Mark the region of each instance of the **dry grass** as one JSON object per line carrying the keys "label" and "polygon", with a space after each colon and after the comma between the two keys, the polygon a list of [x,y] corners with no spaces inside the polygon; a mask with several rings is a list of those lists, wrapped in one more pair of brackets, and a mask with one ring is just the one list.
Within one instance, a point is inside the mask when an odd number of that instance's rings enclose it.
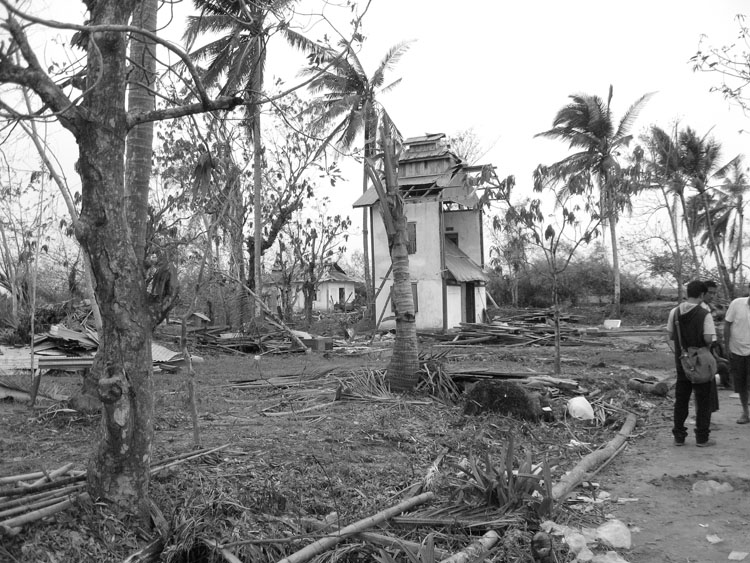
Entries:
{"label": "dry grass", "polygon": [[[222,560],[209,542],[218,541],[243,561],[274,561],[313,541],[316,536],[302,527],[301,517],[321,518],[335,511],[344,525],[373,514],[428,486],[438,497],[421,515],[455,510],[458,490],[467,484],[451,466],[482,459],[481,467],[508,467],[508,436],[513,436],[512,461],[515,468],[547,459],[555,481],[589,451],[570,445],[572,439],[595,446],[608,441],[624,419],[623,409],[640,409],[640,416],[647,416],[638,397],[624,390],[628,375],[610,366],[591,368],[602,361],[601,350],[576,351],[576,358],[586,358],[574,375],[589,390],[600,417],[593,424],[570,420],[564,416],[564,394],[552,400],[558,422],[534,424],[500,416],[465,417],[456,401],[456,392],[438,364],[431,366],[420,393],[405,398],[392,396],[383,385],[383,362],[337,356],[313,355],[264,356],[259,362],[249,357],[216,357],[197,365],[200,422],[204,445],[231,444],[222,454],[189,462],[153,477],[151,495],[172,525],[163,560],[174,563]],[[42,561],[118,562],[147,542],[151,534],[101,504],[84,504],[47,521],[25,528],[17,537],[3,538],[0,560],[31,562]],[[54,467],[70,461],[83,470],[97,424],[96,419],[71,413],[30,412],[25,408],[1,409],[3,475]],[[184,374],[157,374],[154,456],[157,460],[192,448]],[[521,506],[502,525],[507,532],[488,558],[494,561],[528,561],[528,542],[536,528],[539,516]],[[549,352],[536,349],[487,352],[478,348],[442,361],[532,368],[542,371],[549,365]],[[403,539],[420,542],[429,536],[436,547],[454,552],[484,530],[399,524],[388,531]],[[385,556],[375,547],[355,542],[320,557],[319,561],[360,561]],[[264,384],[250,388],[231,384],[239,380],[264,380]],[[75,378],[57,378],[55,384],[73,389]],[[398,561],[408,561],[408,555],[391,551],[388,555]],[[573,517],[557,506],[557,519],[564,521]],[[263,414],[270,407],[281,415]]]}

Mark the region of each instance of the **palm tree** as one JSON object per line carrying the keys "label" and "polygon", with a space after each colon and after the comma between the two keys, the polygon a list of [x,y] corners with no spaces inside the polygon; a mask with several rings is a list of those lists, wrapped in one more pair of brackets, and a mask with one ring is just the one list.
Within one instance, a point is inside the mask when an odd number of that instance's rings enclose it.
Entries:
{"label": "palm tree", "polygon": [[[704,232],[700,243],[707,244],[710,251],[715,255],[714,243],[721,245],[722,257],[725,253],[729,255],[730,265],[726,268],[730,274],[732,287],[742,286],[742,247],[744,212],[744,194],[748,188],[748,180],[741,156],[737,156],[713,174],[713,178],[722,180],[721,184],[714,186],[711,192],[696,196],[699,202],[694,205],[701,210],[707,208],[708,212],[700,216],[695,228]],[[740,280],[735,279],[738,271],[740,272]],[[711,222],[711,227],[709,231],[709,218]]]}
{"label": "palm tree", "polygon": [[[262,239],[262,168],[261,111],[267,43],[272,27],[267,25],[268,16],[275,15],[281,22],[284,10],[293,4],[294,0],[259,0],[252,2],[237,0],[193,0],[194,6],[202,11],[201,15],[188,18],[184,39],[191,45],[200,34],[221,34],[219,38],[190,53],[197,61],[204,60],[208,62],[204,79],[209,84],[216,84],[222,76],[226,79],[221,91],[222,95],[241,92],[248,96],[250,102],[247,107],[246,129],[253,146],[253,207],[254,211],[253,256],[253,285],[256,295],[261,295],[262,286],[261,273]],[[293,30],[287,25],[276,26],[292,46],[314,52],[320,49],[318,45]],[[241,285],[245,285],[244,280],[240,279]]]}
{"label": "palm tree", "polygon": [[[343,56],[330,50],[314,65],[302,71],[303,75],[311,76],[317,74],[308,86],[311,92],[320,95],[319,106],[319,129],[327,131],[326,144],[331,141],[345,149],[350,149],[363,131],[364,137],[363,193],[368,187],[367,159],[371,159],[375,154],[377,133],[380,121],[392,123],[385,110],[378,104],[377,97],[391,90],[401,82],[400,78],[385,86],[387,72],[392,70],[409,47],[410,42],[401,42],[389,49],[369,78],[357,56],[349,44],[344,45],[345,49]],[[372,318],[374,303],[374,290],[369,253],[367,208],[363,212],[363,256],[365,267],[365,281],[368,306],[368,313]]]}
{"label": "palm tree", "polygon": [[711,211],[711,198],[709,194],[709,180],[716,171],[716,166],[720,156],[721,146],[716,140],[705,135],[701,138],[692,128],[688,127],[678,134],[678,147],[680,158],[680,171],[685,177],[690,186],[698,193],[702,203],[703,218],[710,243],[710,249],[715,257],[720,278],[726,297],[732,298],[734,293],[731,281],[721,248],[717,241]]}
{"label": "palm tree", "polygon": [[601,217],[609,224],[612,250],[612,262],[614,281],[613,309],[611,314],[618,319],[620,314],[620,278],[617,236],[617,226],[619,215],[629,204],[635,183],[631,181],[620,162],[624,157],[623,151],[632,139],[631,129],[639,113],[652,94],[647,94],[638,99],[626,112],[616,127],[610,108],[613,90],[611,85],[606,103],[599,97],[586,94],[570,95],[572,101],[558,112],[553,122],[553,128],[536,135],[566,141],[575,152],[546,168],[549,177],[564,180],[565,189],[589,190],[593,187],[598,191]]}
{"label": "palm tree", "polygon": [[680,226],[681,220],[685,221],[688,241],[691,253],[693,275],[697,276],[700,269],[693,232],[694,230],[685,197],[686,184],[683,177],[680,173],[680,162],[676,139],[676,126],[674,137],[657,126],[651,126],[649,132],[644,138],[644,142],[647,148],[647,153],[645,158],[646,180],[645,184],[647,188],[660,190],[664,203],[669,215],[675,247],[674,254],[675,267],[674,272],[678,288],[678,296],[682,298],[683,286],[683,265],[681,245]]}

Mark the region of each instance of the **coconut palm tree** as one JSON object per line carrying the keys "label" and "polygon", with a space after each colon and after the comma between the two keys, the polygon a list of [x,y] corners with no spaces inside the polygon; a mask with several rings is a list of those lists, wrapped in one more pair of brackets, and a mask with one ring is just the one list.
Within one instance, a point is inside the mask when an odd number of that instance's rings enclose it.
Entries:
{"label": "coconut palm tree", "polygon": [[[727,268],[731,277],[732,286],[741,287],[744,281],[742,272],[743,264],[742,244],[744,228],[744,195],[750,186],[748,182],[747,170],[744,165],[742,156],[740,154],[714,173],[712,177],[720,181],[719,185],[714,185],[711,192],[707,195],[709,202],[709,216],[712,222],[712,229],[717,243],[721,245],[724,255],[728,255],[730,261]],[[709,234],[708,225],[703,214],[702,219],[697,226],[704,232],[701,242],[707,244],[713,253],[713,246]],[[739,279],[736,278],[739,271]]]}
{"label": "coconut palm tree", "polygon": [[636,184],[621,164],[626,157],[625,150],[632,139],[631,129],[639,113],[652,94],[647,94],[638,99],[628,110],[616,126],[611,110],[613,90],[611,85],[606,103],[599,96],[584,94],[572,95],[570,103],[559,110],[553,122],[553,128],[536,135],[567,142],[574,153],[546,168],[549,177],[564,180],[565,189],[582,190],[597,189],[599,196],[600,213],[609,226],[612,251],[612,263],[614,279],[614,288],[612,317],[619,318],[620,294],[620,277],[617,238],[617,225],[620,213],[628,207]]}
{"label": "coconut palm tree", "polygon": [[[314,53],[320,49],[317,44],[291,29],[284,21],[284,13],[293,4],[295,0],[259,0],[252,2],[237,0],[193,0],[194,6],[201,11],[201,15],[188,17],[184,39],[191,45],[201,34],[219,34],[218,38],[190,53],[196,60],[208,62],[203,79],[209,84],[217,84],[220,78],[226,79],[220,94],[243,93],[250,101],[246,109],[246,128],[253,145],[253,206],[254,212],[253,257],[254,289],[257,295],[261,295],[262,215],[262,168],[261,111],[267,43],[272,30],[279,30],[292,46]],[[272,16],[278,20],[279,25],[268,25]]]}
{"label": "coconut palm tree", "polygon": [[[675,243],[678,272],[682,272],[681,260],[679,228],[680,220],[684,221],[692,260],[692,275],[698,276],[700,268],[695,242],[693,213],[689,212],[686,197],[687,182],[681,172],[680,155],[677,143],[677,126],[673,136],[657,126],[652,126],[645,141],[648,148],[647,167],[652,186],[661,190],[670,216]],[[680,218],[679,211],[683,212]]]}
{"label": "coconut palm tree", "polygon": [[685,177],[687,182],[698,194],[702,203],[703,219],[710,243],[709,248],[715,257],[721,283],[725,294],[728,298],[732,298],[734,294],[733,288],[721,247],[718,243],[714,227],[714,222],[711,212],[711,197],[709,193],[709,180],[717,171],[717,164],[720,157],[721,149],[720,143],[707,135],[700,137],[692,128],[688,127],[678,134],[678,146],[680,165],[680,173]]}
{"label": "coconut palm tree", "polygon": [[[301,72],[303,76],[319,75],[307,85],[311,92],[320,96],[318,106],[320,131],[327,131],[326,142],[334,142],[344,150],[353,147],[360,134],[364,134],[364,145],[363,192],[367,190],[368,185],[367,160],[375,155],[377,133],[380,121],[393,125],[385,110],[378,102],[378,98],[399,85],[401,78],[386,85],[387,73],[392,70],[409,47],[410,42],[401,42],[390,48],[369,77],[351,44],[343,44],[344,56],[331,50],[313,65]],[[369,254],[367,209],[363,209],[363,253],[365,268],[365,281],[368,305],[368,313],[371,317],[374,304],[374,291]],[[397,140],[400,136],[394,127],[391,137]]]}

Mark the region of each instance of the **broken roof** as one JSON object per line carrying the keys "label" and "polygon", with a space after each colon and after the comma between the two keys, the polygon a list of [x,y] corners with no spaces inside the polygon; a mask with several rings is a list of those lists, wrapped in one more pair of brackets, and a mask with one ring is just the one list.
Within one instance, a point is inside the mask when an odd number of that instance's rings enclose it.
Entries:
{"label": "broken roof", "polygon": [[448,239],[444,239],[444,244],[445,262],[446,268],[456,282],[462,283],[479,281],[482,282],[489,282],[489,277],[475,261],[471,259],[468,255],[461,251],[457,245]]}

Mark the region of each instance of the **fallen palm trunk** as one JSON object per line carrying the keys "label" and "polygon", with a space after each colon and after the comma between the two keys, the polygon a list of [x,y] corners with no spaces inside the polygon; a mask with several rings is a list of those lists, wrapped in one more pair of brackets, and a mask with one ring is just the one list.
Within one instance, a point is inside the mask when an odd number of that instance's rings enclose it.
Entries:
{"label": "fallen palm trunk", "polygon": [[604,447],[589,454],[583,458],[579,464],[568,473],[562,477],[558,483],[552,487],[552,496],[554,501],[561,501],[581,482],[585,479],[588,473],[621,451],[620,448],[636,426],[637,419],[635,415],[630,413],[618,434]]}
{"label": "fallen palm trunk", "polygon": [[301,563],[317,555],[326,551],[347,537],[363,531],[380,523],[415,506],[422,504],[434,498],[434,493],[428,492],[407,500],[397,505],[345,527],[329,536],[322,538],[298,551],[279,561],[278,563]]}
{"label": "fallen palm trunk", "polygon": [[440,563],[466,563],[470,561],[476,561],[483,554],[496,544],[501,536],[494,530],[489,530],[480,538],[468,546],[463,550],[441,561]]}

